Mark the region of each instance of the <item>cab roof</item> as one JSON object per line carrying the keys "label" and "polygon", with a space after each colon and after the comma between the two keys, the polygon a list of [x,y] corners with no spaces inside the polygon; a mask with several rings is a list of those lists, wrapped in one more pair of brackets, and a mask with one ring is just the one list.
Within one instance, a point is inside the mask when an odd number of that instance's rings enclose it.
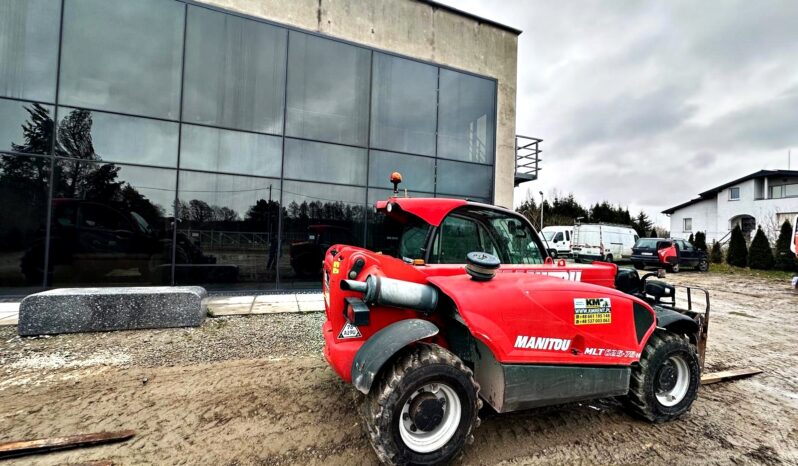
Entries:
{"label": "cab roof", "polygon": [[468,205],[479,206],[498,211],[503,211],[507,209],[485,204],[472,202],[462,199],[440,198],[414,198],[392,197],[387,200],[376,201],[375,207],[378,211],[387,212],[387,207],[389,203],[399,207],[402,212],[408,213],[420,218],[427,223],[433,226],[439,226],[443,219],[452,211],[460,207]]}

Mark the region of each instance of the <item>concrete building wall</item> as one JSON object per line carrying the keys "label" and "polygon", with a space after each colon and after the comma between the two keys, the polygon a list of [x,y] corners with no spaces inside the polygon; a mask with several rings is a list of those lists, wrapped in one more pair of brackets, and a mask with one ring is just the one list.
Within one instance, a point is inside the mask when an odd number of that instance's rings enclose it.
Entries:
{"label": "concrete building wall", "polygon": [[427,3],[413,0],[202,0],[203,3],[377,48],[495,78],[498,82],[496,147],[496,172],[494,187],[496,204],[512,208],[515,163],[514,138],[515,134],[517,73],[517,34]]}

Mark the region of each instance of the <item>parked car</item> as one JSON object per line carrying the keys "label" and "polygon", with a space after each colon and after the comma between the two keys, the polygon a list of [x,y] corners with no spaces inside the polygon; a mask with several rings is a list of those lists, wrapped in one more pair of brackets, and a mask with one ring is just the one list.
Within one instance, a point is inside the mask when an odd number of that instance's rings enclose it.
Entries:
{"label": "parked car", "polygon": [[547,226],[541,230],[541,235],[547,243],[547,247],[552,254],[558,256],[569,256],[572,254],[571,247],[571,240],[573,233],[573,226]]}
{"label": "parked car", "polygon": [[574,259],[578,262],[595,260],[609,262],[628,261],[632,255],[632,247],[639,238],[636,232],[631,226],[604,224],[575,224],[572,239],[572,251]]}
{"label": "parked car", "polygon": [[691,267],[703,272],[708,271],[709,267],[709,262],[707,253],[698,249],[691,243],[682,239],[662,238],[640,238],[633,247],[632,262],[635,267],[641,270],[650,267],[666,268],[670,272],[678,273],[682,267]]}

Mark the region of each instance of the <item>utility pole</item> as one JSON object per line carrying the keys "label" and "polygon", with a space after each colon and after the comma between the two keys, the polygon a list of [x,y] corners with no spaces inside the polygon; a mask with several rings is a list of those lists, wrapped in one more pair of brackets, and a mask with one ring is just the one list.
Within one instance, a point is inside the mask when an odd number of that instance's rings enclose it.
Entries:
{"label": "utility pole", "polygon": [[544,229],[543,228],[544,212],[544,196],[543,191],[539,191],[539,193],[541,197],[540,220],[540,230]]}

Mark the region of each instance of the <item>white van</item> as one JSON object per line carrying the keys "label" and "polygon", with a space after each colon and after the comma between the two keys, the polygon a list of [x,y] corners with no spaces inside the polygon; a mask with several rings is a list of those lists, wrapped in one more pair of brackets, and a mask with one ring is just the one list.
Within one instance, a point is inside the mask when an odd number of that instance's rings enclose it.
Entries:
{"label": "white van", "polygon": [[572,251],[574,259],[578,262],[599,260],[598,261],[614,262],[627,261],[631,259],[633,245],[639,238],[636,232],[632,227],[624,225],[600,224],[575,224],[572,239]]}
{"label": "white van", "polygon": [[573,226],[547,226],[541,230],[541,235],[546,242],[550,251],[556,251],[557,256],[571,256],[571,239],[573,232]]}

